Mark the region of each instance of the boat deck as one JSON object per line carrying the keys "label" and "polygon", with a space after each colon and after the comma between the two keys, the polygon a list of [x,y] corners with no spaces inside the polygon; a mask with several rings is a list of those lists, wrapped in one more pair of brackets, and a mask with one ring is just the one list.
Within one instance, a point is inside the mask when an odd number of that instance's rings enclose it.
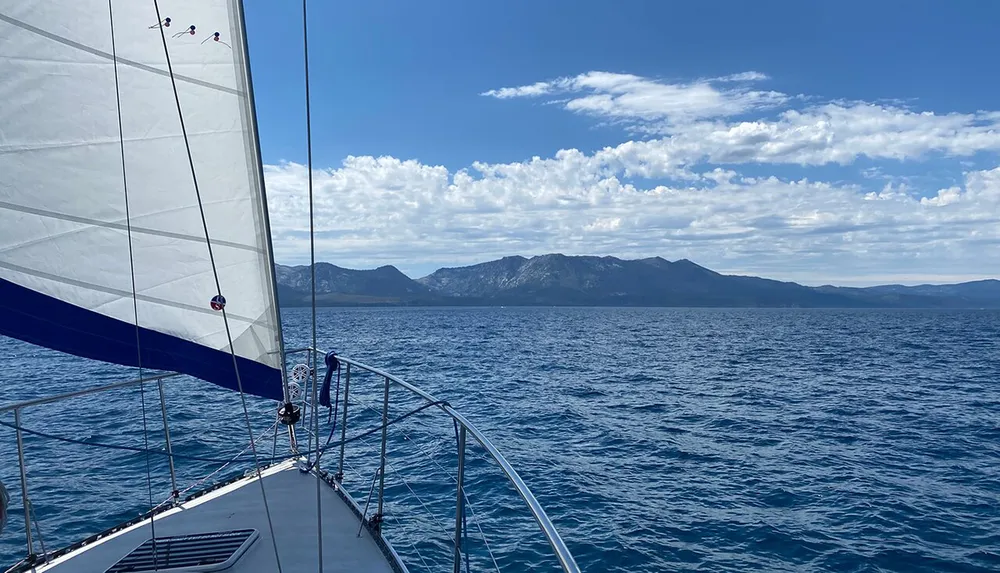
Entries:
{"label": "boat deck", "polygon": [[[261,498],[261,489],[256,476],[250,476],[193,499],[156,516],[154,520],[156,538],[250,529],[258,530],[259,536],[227,572],[238,573],[275,573],[278,569],[271,533]],[[294,462],[286,462],[261,471],[271,515],[282,571],[318,571],[316,475],[299,472]],[[361,521],[354,510],[331,485],[321,482],[324,573],[343,572],[387,573],[400,570],[400,564],[395,568],[365,527],[358,536]],[[150,520],[144,521],[73,551],[35,569],[39,573],[103,573],[150,538]]]}

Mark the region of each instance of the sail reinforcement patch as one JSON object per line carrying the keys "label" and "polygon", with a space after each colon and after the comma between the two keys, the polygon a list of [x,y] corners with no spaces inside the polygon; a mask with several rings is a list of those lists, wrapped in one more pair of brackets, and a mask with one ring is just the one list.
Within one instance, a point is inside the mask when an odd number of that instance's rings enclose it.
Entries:
{"label": "sail reinforcement patch", "polygon": [[154,544],[152,539],[147,540],[104,572],[107,573],[142,573],[146,572],[173,573],[199,573],[225,570],[232,566],[254,542],[260,536],[255,529],[236,530],[157,538]]}

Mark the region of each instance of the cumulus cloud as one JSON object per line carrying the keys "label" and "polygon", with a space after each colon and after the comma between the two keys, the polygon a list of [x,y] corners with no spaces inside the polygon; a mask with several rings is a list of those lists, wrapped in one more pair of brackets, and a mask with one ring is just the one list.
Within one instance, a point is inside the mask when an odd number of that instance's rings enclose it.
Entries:
{"label": "cumulus cloud", "polygon": [[[1000,269],[1000,256],[993,248],[1000,240],[1000,169],[967,174],[963,188],[943,190],[936,198],[925,202],[905,192],[882,190],[874,200],[860,188],[817,182],[744,177],[718,169],[706,174],[704,185],[684,187],[640,186],[621,182],[622,171],[578,151],[566,151],[553,158],[506,164],[480,164],[453,173],[444,168],[387,157],[349,157],[340,168],[315,171],[318,245],[324,259],[355,266],[431,264],[469,263],[512,254],[537,254],[556,251],[574,254],[687,257],[719,269],[742,270],[816,282],[849,282],[852,275],[896,270],[909,276],[920,270],[929,278]],[[266,167],[278,259],[287,262],[302,262],[306,241],[307,203],[301,198],[307,169],[293,162]]]}
{"label": "cumulus cloud", "polygon": [[863,157],[875,160],[920,160],[932,155],[963,157],[1000,150],[1000,122],[983,114],[946,114],[920,113],[904,109],[861,103],[847,105],[830,103],[803,111],[787,110],[773,120],[733,122],[708,121],[692,124],[677,132],[655,139],[631,142],[601,151],[596,156],[611,163],[617,161],[630,172],[650,176],[667,176],[686,173],[689,166],[697,164],[729,165],[750,164],[780,164],[806,166],[830,164],[848,165]]}
{"label": "cumulus cloud", "polygon": [[[567,77],[516,87],[506,87],[485,92],[481,95],[505,99],[519,97],[535,97],[558,94],[563,97],[570,96],[561,103],[569,111],[620,120],[660,121],[665,126],[687,122],[697,119],[740,115],[756,110],[776,107],[786,102],[789,97],[779,92],[756,90],[746,86],[746,82],[764,80],[766,76],[757,72],[747,72],[719,78],[685,83],[664,82],[630,74],[594,71],[571,77]],[[723,87],[715,84],[737,84]]]}
{"label": "cumulus cloud", "polygon": [[[533,98],[603,120],[622,122],[647,137],[588,152],[568,148],[548,157],[508,163],[475,162],[459,170],[391,157],[347,157],[339,167],[314,171],[320,259],[355,267],[395,264],[412,274],[436,265],[472,263],[506,255],[547,253],[687,257],[713,268],[817,283],[913,282],[959,280],[996,275],[1000,259],[1000,169],[970,169],[960,158],[990,157],[1000,150],[1000,112],[936,113],[911,109],[898,104],[808,100],[752,87],[769,77],[754,71],[689,82],[667,82],[626,74],[596,72],[492,90],[481,95],[502,99]],[[288,162],[265,167],[278,262],[304,263],[308,238],[305,166]],[[954,181],[939,188],[922,189],[907,178],[892,180],[882,169],[890,164],[907,166],[918,176],[929,157],[952,161]],[[856,169],[854,181],[827,182],[801,176],[779,177],[767,172],[788,165],[804,170],[827,164],[850,166],[861,158],[880,163]]]}

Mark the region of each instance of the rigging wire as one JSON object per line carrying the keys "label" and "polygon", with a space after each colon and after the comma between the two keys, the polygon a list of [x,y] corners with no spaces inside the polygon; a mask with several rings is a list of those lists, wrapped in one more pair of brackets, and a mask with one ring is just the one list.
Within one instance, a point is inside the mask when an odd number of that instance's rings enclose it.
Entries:
{"label": "rigging wire", "polygon": [[[306,136],[308,183],[311,278],[311,301],[312,367],[311,371],[312,383],[312,400],[311,417],[313,424],[313,433],[316,439],[317,452],[314,463],[318,467],[320,457],[319,448],[319,424],[317,388],[318,384],[317,336],[315,234],[314,215],[313,170],[311,131],[311,104],[309,74],[309,62],[307,0],[302,0],[302,11],[304,73]],[[321,484],[322,478],[316,470],[317,543],[319,571],[323,571],[323,530]]]}
{"label": "rigging wire", "polygon": [[[386,463],[389,468],[396,477],[398,477],[405,487],[423,508],[426,513],[433,519],[436,516],[430,508],[409,484],[403,476],[402,473],[397,470],[391,461],[387,460]],[[369,441],[362,439],[361,442],[370,448],[374,449],[374,445]],[[392,515],[391,510],[388,514]]]}
{"label": "rigging wire", "polygon": [[34,523],[36,534],[37,534],[42,552],[43,558],[46,562],[48,553],[46,549],[44,538],[41,531],[39,521],[35,512],[34,504],[29,501],[27,505],[31,514],[31,518]]}
{"label": "rigging wire", "polygon": [[114,73],[119,140],[119,147],[121,158],[126,230],[128,244],[132,302],[135,328],[136,356],[140,382],[138,390],[140,398],[144,449],[147,450],[145,457],[145,465],[147,492],[150,509],[150,527],[154,570],[158,570],[158,562],[155,523],[153,512],[154,507],[150,456],[146,406],[145,401],[145,386],[143,373],[140,328],[139,324],[134,253],[132,238],[126,162],[125,154],[120,85],[114,24],[113,0],[108,0],[112,55]]}
{"label": "rigging wire", "polygon": [[[466,505],[472,513],[472,518],[479,531],[481,539],[490,557],[496,571],[501,571],[498,563],[482,527],[482,522],[475,510],[475,505],[469,496],[467,491],[464,487],[462,490]],[[418,446],[414,446],[420,458],[429,461],[438,468],[445,477],[457,485],[457,478],[453,475],[436,460],[434,454],[427,450]],[[380,412],[362,402],[354,405],[380,416]],[[413,442],[414,441],[405,429],[400,429],[400,432],[406,440]],[[466,529],[464,536],[468,540],[467,525],[463,524]],[[472,452],[467,450],[466,455],[471,458]],[[488,458],[484,457],[480,459],[490,462]],[[456,442],[458,439],[456,434]]]}
{"label": "rigging wire", "polygon": [[[194,189],[197,200],[217,294],[222,296],[222,290],[209,232],[189,139],[185,124],[176,81],[172,66],[165,33],[161,25],[160,30],[161,39],[183,138]],[[243,388],[238,362],[233,343],[233,339],[224,304],[220,307],[241,402],[246,427],[250,440],[257,480],[259,484],[272,542],[278,573],[282,572],[280,557],[271,514],[263,481],[245,394]],[[158,22],[162,20],[158,0],[153,0]]]}
{"label": "rigging wire", "polygon": [[[137,447],[88,441],[50,434],[0,420],[0,426],[22,431],[27,434],[71,444],[129,452],[148,453],[176,459],[212,463],[224,463],[235,461],[231,458],[217,458],[177,454],[154,449],[146,449]],[[323,454],[329,449],[361,440],[381,430],[383,426],[388,427],[400,422],[429,408],[450,405],[447,401],[435,401],[426,403],[404,414],[354,436],[333,442],[326,446],[312,450],[269,458],[256,458],[269,463],[279,462],[311,455],[317,453]],[[245,458],[245,461],[250,461],[254,458]]]}
{"label": "rigging wire", "polygon": [[[234,463],[238,462],[243,455],[251,448],[248,445],[231,459],[210,473],[184,489],[177,492],[167,499],[160,503],[157,507],[163,507],[206,482],[213,477],[221,472]],[[262,440],[274,429],[275,433],[280,422],[276,420],[272,427],[264,431],[256,439],[258,442]],[[272,452],[272,458],[276,455]]]}
{"label": "rigging wire", "polygon": [[[464,486],[461,490],[465,502],[462,515],[462,530],[463,542],[467,542],[469,538],[465,508],[468,507],[472,512],[474,520],[486,549],[496,571],[500,572],[500,567],[486,537],[471,500]],[[435,516],[428,506],[417,494],[402,475],[391,462],[387,460],[387,465],[431,517]],[[418,447],[416,449],[421,459],[430,461],[449,479],[458,486],[458,480],[451,473],[435,460],[433,455]],[[465,562],[466,572],[470,572],[470,555],[467,548],[462,550]],[[380,416],[378,411],[366,404],[358,402],[354,405]],[[453,418],[456,446],[458,443],[458,422]],[[404,429],[399,429],[405,440],[413,441]],[[371,443],[366,440],[360,439],[365,445],[372,447]],[[358,476],[364,479],[356,470],[355,472]]]}
{"label": "rigging wire", "polygon": [[[414,541],[409,539],[404,538],[400,540],[394,540],[394,545],[395,545],[402,541],[412,548],[414,552],[420,560],[424,567],[424,571],[433,571],[434,569],[430,566],[425,558],[422,554]],[[349,464],[345,463],[345,469],[349,470],[363,482],[365,478],[358,470]],[[389,519],[391,519],[402,529],[404,526],[402,522],[393,512],[389,512],[387,515]],[[363,442],[367,445],[369,442]]]}

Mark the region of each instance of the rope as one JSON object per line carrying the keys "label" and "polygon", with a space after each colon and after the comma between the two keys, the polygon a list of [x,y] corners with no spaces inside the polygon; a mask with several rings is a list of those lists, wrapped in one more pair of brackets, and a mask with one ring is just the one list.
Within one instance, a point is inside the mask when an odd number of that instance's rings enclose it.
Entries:
{"label": "rope", "polygon": [[[314,467],[318,465],[321,455],[331,444],[337,425],[337,414],[339,410],[340,367],[339,362],[334,353],[331,352],[326,355],[325,360],[327,367],[327,380],[324,384],[324,391],[328,390],[327,383],[331,375],[330,368],[337,370],[337,381],[335,393],[335,401],[330,416],[332,424],[325,444],[321,449],[319,445],[318,426],[317,421],[317,451],[320,452],[316,457],[314,461],[309,464],[304,471],[309,471]],[[316,410],[315,406],[311,406],[312,410]],[[310,435],[310,443],[311,445],[312,435]]]}
{"label": "rope", "polygon": [[[337,374],[336,386],[334,392],[334,402],[332,410],[329,411],[328,423],[332,422],[330,431],[327,440],[327,446],[330,443],[337,427],[338,416],[339,412],[339,392],[341,380],[341,376],[340,363],[332,351],[327,356],[328,369],[331,362]],[[330,398],[327,395],[327,400]]]}
{"label": "rope", "polygon": [[[46,433],[0,420],[0,425],[16,430],[20,429],[24,433],[46,439],[84,446],[122,451],[154,454],[181,460],[197,461],[211,463],[227,463],[233,461],[245,461],[231,458],[215,458],[185,455],[152,449],[147,449],[130,446],[85,441]],[[339,447],[360,440],[382,430],[383,426],[387,427],[400,422],[429,408],[442,405],[451,406],[447,401],[436,401],[426,403],[415,409],[357,435],[331,443],[327,446],[314,450],[270,458],[257,458],[269,463],[278,462],[310,455],[317,452],[324,453],[329,449]]]}
{"label": "rope", "polygon": [[[116,106],[119,136],[119,144],[122,166],[122,177],[129,260],[137,359],[137,364],[140,381],[139,390],[141,408],[143,435],[143,448],[149,450],[149,444],[145,392],[141,348],[141,343],[136,286],[133,243],[132,241],[126,160],[125,156],[119,73],[115,39],[113,0],[108,0],[110,32],[116,96]],[[145,456],[145,465],[147,492],[150,511],[150,524],[154,569],[158,568],[157,549],[155,527],[152,511],[154,507],[150,457],[148,451]]]}
{"label": "rope", "polygon": [[[316,282],[315,239],[313,181],[313,168],[311,134],[311,105],[309,75],[309,62],[307,0],[302,0],[302,11],[305,99],[307,160],[310,238],[311,286],[311,316],[312,348],[317,348]],[[323,543],[321,482],[323,478],[316,471],[317,531],[318,529],[317,543],[319,571],[323,571]],[[317,399],[317,368],[316,351],[312,349],[313,412],[313,430],[316,435],[317,447],[319,447],[319,417],[316,409]],[[318,451],[313,464],[318,466],[320,455]]]}
{"label": "rope", "polygon": [[[194,189],[197,200],[217,294],[221,296],[222,291],[213,251],[202,199],[185,124],[175,77],[173,71],[164,29],[161,25],[159,29],[183,138]],[[224,324],[242,406],[246,427],[252,448],[256,474],[260,487],[277,566],[278,573],[282,572],[281,563],[274,528],[263,482],[252,428],[230,327],[224,305],[220,308]],[[157,0],[153,0],[158,22],[162,20]]]}

